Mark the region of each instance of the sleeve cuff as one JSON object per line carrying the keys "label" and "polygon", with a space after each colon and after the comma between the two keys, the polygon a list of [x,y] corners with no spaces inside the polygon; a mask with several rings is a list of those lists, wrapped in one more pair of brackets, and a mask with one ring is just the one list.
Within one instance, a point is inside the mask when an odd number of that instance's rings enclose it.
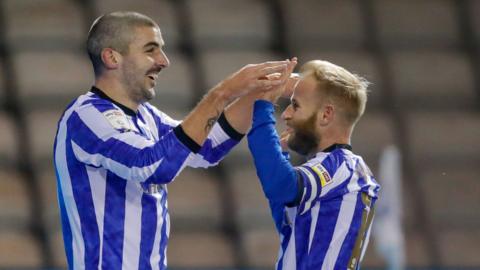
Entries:
{"label": "sleeve cuff", "polygon": [[222,113],[219,118],[217,122],[218,122],[220,126],[229,137],[237,141],[239,141],[246,135],[241,133],[240,133],[233,128],[226,118],[225,114],[223,113]]}
{"label": "sleeve cuff", "polygon": [[201,147],[201,146],[188,136],[184,131],[181,125],[179,125],[173,129],[173,131],[176,136],[181,143],[182,143],[194,153],[198,153],[200,151]]}

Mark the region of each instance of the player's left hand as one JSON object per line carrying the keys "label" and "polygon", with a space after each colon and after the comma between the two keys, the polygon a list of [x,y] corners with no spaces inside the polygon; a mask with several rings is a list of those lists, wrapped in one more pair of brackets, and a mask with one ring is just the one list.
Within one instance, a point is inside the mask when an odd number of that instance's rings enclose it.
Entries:
{"label": "player's left hand", "polygon": [[273,74],[269,77],[266,78],[269,80],[278,80],[286,82],[273,88],[267,91],[259,95],[259,99],[267,100],[275,104],[280,96],[286,96],[290,97],[295,87],[298,82],[299,78],[298,76],[292,76],[293,70],[297,64],[297,58],[295,57],[290,60],[288,60],[287,71],[282,74]]}

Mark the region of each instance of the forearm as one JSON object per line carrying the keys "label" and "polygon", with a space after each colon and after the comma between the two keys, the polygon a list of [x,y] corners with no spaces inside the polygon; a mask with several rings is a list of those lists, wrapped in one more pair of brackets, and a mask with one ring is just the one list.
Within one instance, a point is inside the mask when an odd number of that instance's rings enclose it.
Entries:
{"label": "forearm", "polygon": [[254,93],[240,98],[227,107],[224,112],[226,118],[232,127],[239,133],[246,134],[250,128],[252,123],[253,111],[253,105],[258,95],[258,94]]}
{"label": "forearm", "polygon": [[221,86],[217,86],[217,87],[209,91],[184,120],[181,125],[182,129],[193,141],[199,145],[202,145],[216,122],[229,101],[228,98],[223,95]]}
{"label": "forearm", "polygon": [[248,135],[248,141],[250,150],[252,154],[258,175],[265,193],[269,200],[279,202],[286,204],[293,202],[297,199],[298,191],[297,173],[291,164],[282,153],[281,147],[279,142],[279,138],[275,130],[275,120],[273,117],[273,107],[271,103],[264,101],[257,101],[255,104],[253,125],[252,129]]}

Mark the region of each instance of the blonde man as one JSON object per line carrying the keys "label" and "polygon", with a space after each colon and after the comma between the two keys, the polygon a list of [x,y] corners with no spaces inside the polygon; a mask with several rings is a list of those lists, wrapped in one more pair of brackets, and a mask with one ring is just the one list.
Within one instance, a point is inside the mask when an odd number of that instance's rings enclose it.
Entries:
{"label": "blonde man", "polygon": [[[265,94],[255,103],[253,125],[248,137],[249,145],[263,190],[269,202],[274,220],[281,239],[281,245],[276,269],[358,269],[367,245],[379,187],[368,167],[360,156],[354,154],[350,145],[350,138],[355,125],[364,112],[367,99],[367,82],[361,78],[336,65],[325,61],[316,60],[306,63],[301,69],[301,75],[294,89],[288,89],[284,86]],[[292,92],[291,103],[281,115],[288,128],[280,138],[275,131],[274,104],[283,92]],[[281,151],[287,147],[307,157],[308,161],[300,166],[295,167],[290,164],[287,153]]]}

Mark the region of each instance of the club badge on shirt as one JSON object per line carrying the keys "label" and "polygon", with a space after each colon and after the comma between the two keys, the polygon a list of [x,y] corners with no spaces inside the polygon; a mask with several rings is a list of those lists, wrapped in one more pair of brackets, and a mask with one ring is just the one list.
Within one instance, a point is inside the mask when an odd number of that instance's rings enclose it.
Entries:
{"label": "club badge on shirt", "polygon": [[132,129],[131,125],[126,116],[121,110],[115,109],[104,111],[103,114],[111,125],[114,128],[123,132],[132,130]]}

